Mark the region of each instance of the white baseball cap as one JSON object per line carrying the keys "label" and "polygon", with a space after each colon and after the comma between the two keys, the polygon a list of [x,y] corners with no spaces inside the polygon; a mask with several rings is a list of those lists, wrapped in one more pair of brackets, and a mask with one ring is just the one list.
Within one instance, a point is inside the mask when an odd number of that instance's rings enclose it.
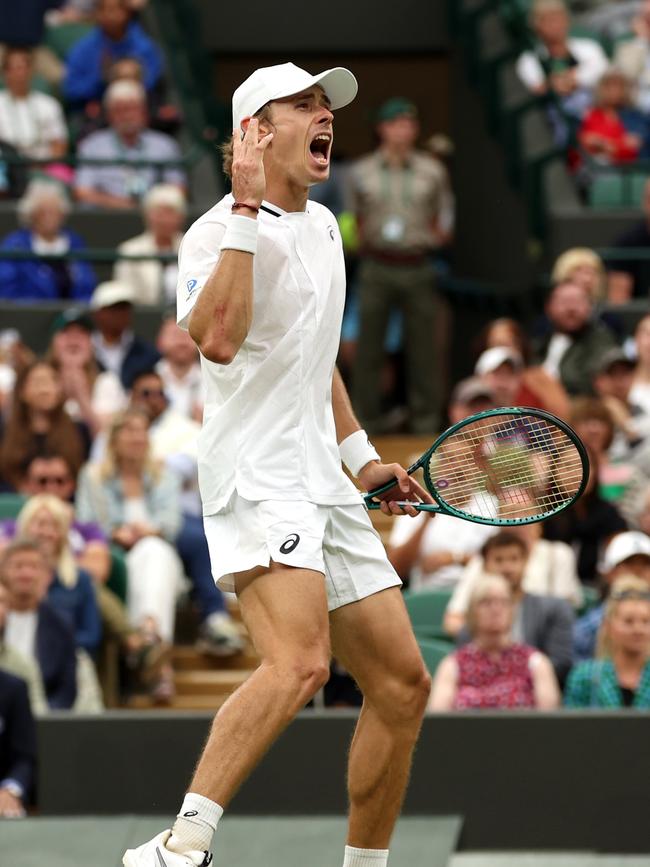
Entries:
{"label": "white baseball cap", "polygon": [[96,310],[123,302],[134,304],[134,294],[131,288],[126,284],[119,281],[107,281],[100,284],[96,287],[90,300],[90,310]]}
{"label": "white baseball cap", "polygon": [[340,108],[352,102],[358,92],[358,84],[354,75],[347,69],[338,67],[313,75],[292,63],[281,64],[257,69],[235,90],[232,101],[233,113],[233,129],[240,128],[243,119],[252,116],[270,101],[287,97],[301,92],[317,84],[321,86],[330,101],[332,110]]}
{"label": "white baseball cap", "polygon": [[650,538],[644,533],[637,531],[629,531],[618,534],[614,537],[606,548],[602,564],[603,572],[607,573],[629,558],[636,555],[644,555],[650,558]]}
{"label": "white baseball cap", "polygon": [[522,357],[516,350],[503,346],[497,346],[486,350],[481,354],[476,363],[474,373],[480,377],[495,370],[505,362],[511,363],[516,370],[520,369],[523,364]]}

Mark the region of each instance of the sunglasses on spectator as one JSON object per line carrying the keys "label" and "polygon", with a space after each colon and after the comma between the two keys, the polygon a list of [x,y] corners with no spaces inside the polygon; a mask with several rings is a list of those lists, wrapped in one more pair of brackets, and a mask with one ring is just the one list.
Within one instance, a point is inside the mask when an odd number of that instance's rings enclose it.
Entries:
{"label": "sunglasses on spectator", "polygon": [[143,398],[158,397],[164,397],[164,390],[160,389],[143,388],[137,392],[138,396]]}
{"label": "sunglasses on spectator", "polygon": [[33,479],[34,483],[40,486],[44,486],[50,484],[61,486],[69,482],[71,477],[67,476],[39,476]]}

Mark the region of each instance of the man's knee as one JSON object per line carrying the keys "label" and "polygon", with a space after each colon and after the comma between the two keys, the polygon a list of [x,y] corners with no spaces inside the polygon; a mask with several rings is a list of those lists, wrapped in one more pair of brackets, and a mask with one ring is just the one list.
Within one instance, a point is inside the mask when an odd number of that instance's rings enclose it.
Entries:
{"label": "man's knee", "polygon": [[325,650],[297,653],[285,659],[272,663],[280,683],[280,688],[289,695],[295,697],[297,706],[305,705],[328,681],[330,672],[329,663],[329,652]]}
{"label": "man's knee", "polygon": [[431,690],[431,676],[422,661],[414,661],[412,665],[400,671],[389,674],[370,689],[364,690],[364,697],[377,711],[385,719],[396,725],[418,725],[425,711]]}

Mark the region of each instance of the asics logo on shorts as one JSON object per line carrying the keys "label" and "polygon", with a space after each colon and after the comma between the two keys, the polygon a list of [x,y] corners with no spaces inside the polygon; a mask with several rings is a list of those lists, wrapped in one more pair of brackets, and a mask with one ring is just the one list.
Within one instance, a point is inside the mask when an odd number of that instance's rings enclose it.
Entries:
{"label": "asics logo on shorts", "polygon": [[289,535],[279,548],[280,553],[285,554],[285,555],[290,553],[296,548],[300,541],[300,536],[296,533],[294,533]]}

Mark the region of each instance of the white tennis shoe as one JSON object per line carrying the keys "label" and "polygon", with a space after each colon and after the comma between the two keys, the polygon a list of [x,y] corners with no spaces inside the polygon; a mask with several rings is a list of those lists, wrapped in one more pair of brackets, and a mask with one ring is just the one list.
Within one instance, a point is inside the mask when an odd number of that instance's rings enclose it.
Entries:
{"label": "white tennis shoe", "polygon": [[194,851],[181,855],[167,850],[165,845],[171,835],[171,830],[166,830],[148,842],[137,848],[127,850],[122,859],[123,867],[208,867],[212,862],[212,856],[209,852]]}

